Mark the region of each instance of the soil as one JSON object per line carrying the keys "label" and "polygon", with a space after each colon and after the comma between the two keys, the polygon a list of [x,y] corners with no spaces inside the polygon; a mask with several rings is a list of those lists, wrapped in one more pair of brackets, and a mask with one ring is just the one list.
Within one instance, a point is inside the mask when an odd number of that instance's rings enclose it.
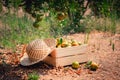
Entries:
{"label": "soil", "polygon": [[[120,34],[114,34],[99,32],[93,32],[89,34],[89,38],[87,44],[88,42],[88,47],[86,53],[89,53],[89,59],[99,64],[99,68],[95,71],[91,71],[91,70],[85,68],[84,65],[87,63],[81,63],[81,68],[77,69],[71,69],[73,68],[69,65],[70,66],[60,67],[54,67],[47,64],[43,62],[40,62],[34,65],[27,67],[22,66],[19,64],[19,60],[21,55],[21,51],[24,45],[18,45],[15,54],[11,52],[13,51],[9,49],[0,49],[0,80],[27,80],[28,78],[28,74],[33,72],[37,72],[38,73],[40,77],[39,80],[120,80]],[[83,43],[85,39],[86,34],[80,33],[79,34],[75,34],[69,35],[66,37],[81,41]]]}

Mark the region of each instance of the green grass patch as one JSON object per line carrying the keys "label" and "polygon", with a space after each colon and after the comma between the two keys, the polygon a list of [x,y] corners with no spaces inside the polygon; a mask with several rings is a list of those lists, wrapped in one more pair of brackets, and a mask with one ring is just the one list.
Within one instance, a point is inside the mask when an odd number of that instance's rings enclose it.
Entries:
{"label": "green grass patch", "polygon": [[0,46],[2,46],[8,48],[13,48],[18,44],[25,44],[31,41],[32,40],[36,39],[37,38],[44,38],[51,37],[49,33],[50,32],[49,30],[48,23],[47,23],[44,21],[41,22],[41,29],[34,28],[33,25],[33,20],[26,15],[23,15],[25,16],[20,18],[18,17],[14,14],[9,14],[10,13],[0,16],[0,20],[1,20],[3,24],[0,28],[1,28],[0,33],[1,33],[0,36]]}
{"label": "green grass patch", "polygon": [[28,74],[28,80],[39,80],[39,75],[37,73],[33,72],[33,73]]}
{"label": "green grass patch", "polygon": [[84,21],[82,23],[81,21],[81,25],[85,26],[85,28],[86,30],[84,31],[89,32],[95,30],[106,32],[110,32],[116,34],[114,33],[118,33],[117,27],[118,29],[117,23],[118,25],[119,20],[115,18],[111,18],[105,17],[100,18],[96,17],[88,17],[82,20]]}

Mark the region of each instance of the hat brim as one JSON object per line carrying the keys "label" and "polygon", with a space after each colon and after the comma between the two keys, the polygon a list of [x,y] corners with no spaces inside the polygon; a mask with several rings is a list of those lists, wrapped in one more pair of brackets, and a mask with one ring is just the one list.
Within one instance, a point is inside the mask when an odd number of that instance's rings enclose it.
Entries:
{"label": "hat brim", "polygon": [[47,45],[49,45],[49,46],[51,49],[52,50],[48,51],[48,53],[44,55],[45,56],[40,59],[32,61],[29,59],[29,57],[26,52],[25,52],[23,56],[20,60],[20,64],[24,66],[29,66],[37,63],[45,59],[53,50],[54,49],[56,48],[51,47],[51,45],[54,46],[55,46],[56,43],[53,43],[53,45],[52,44],[48,44],[47,41],[49,42],[49,40],[45,39],[47,40],[44,40]]}
{"label": "hat brim", "polygon": [[20,64],[24,66],[29,66],[37,63],[45,59],[45,57],[49,56],[48,55],[47,53],[42,59],[31,61],[28,56],[27,53],[24,53],[23,57],[20,59]]}

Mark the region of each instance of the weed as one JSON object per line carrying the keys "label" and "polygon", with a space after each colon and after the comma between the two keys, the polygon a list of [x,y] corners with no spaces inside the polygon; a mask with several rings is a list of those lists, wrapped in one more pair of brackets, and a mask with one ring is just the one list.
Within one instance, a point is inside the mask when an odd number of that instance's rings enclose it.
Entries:
{"label": "weed", "polygon": [[112,47],[113,52],[115,49],[115,44],[113,42]]}
{"label": "weed", "polygon": [[87,44],[89,40],[89,33],[86,33],[84,41],[85,44]]}
{"label": "weed", "polygon": [[38,80],[39,79],[39,75],[37,73],[33,72],[32,74],[31,72],[28,76],[28,80]]}

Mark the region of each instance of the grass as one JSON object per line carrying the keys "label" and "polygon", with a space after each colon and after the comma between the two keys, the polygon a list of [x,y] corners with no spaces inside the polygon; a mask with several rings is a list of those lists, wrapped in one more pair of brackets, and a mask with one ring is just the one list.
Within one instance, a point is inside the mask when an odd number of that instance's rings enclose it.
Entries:
{"label": "grass", "polygon": [[6,47],[8,48],[12,48],[14,49],[17,44],[25,44],[29,42],[34,39],[39,38],[44,38],[51,37],[49,33],[49,29],[48,26],[50,25],[43,20],[41,23],[42,27],[41,25],[42,30],[40,29],[34,28],[33,25],[33,20],[28,18],[27,15],[23,15],[25,16],[20,18],[18,17],[16,16],[18,15],[13,14],[9,14],[10,13],[0,16],[0,21],[2,21],[3,25],[1,25],[0,34],[0,46]]}
{"label": "grass", "polygon": [[81,22],[81,26],[82,25],[86,27],[86,32],[89,32],[95,30],[106,32],[110,32],[114,34],[117,33],[119,33],[120,32],[120,28],[118,31],[118,28],[120,25],[118,26],[116,25],[120,23],[119,22],[120,20],[119,20],[115,18],[110,18],[106,17],[100,18],[96,17],[92,16],[94,17],[89,17],[85,18],[83,22]]}

